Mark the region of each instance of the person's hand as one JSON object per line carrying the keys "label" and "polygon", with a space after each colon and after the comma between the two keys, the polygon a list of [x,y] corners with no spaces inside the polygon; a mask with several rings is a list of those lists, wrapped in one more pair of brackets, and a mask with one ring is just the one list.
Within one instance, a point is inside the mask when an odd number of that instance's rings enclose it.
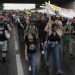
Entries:
{"label": "person's hand", "polygon": [[25,59],[27,62],[28,60],[28,56],[26,54]]}
{"label": "person's hand", "polygon": [[24,29],[24,28],[23,24],[20,24],[21,28]]}
{"label": "person's hand", "polygon": [[43,56],[45,52],[44,53],[44,49],[41,53]]}

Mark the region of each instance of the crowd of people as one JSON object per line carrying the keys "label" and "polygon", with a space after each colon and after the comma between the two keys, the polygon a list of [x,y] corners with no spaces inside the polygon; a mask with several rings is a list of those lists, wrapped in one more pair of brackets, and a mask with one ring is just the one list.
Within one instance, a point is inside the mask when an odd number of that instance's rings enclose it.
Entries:
{"label": "crowd of people", "polygon": [[[25,13],[27,12],[21,11],[1,11],[0,14],[0,44],[2,49],[3,54],[3,58],[4,62],[6,60],[4,59],[6,56],[5,54],[7,50],[6,51],[6,47],[4,47],[6,43],[6,40],[8,40],[10,36],[9,34],[11,31],[12,27],[16,25],[18,29],[19,40],[22,39],[24,43],[25,51],[25,60],[28,61],[29,65],[29,70],[33,71],[32,72],[32,75],[36,75],[36,67],[37,63],[36,65],[37,60],[36,55],[37,52],[40,51],[41,55],[44,55],[44,58],[47,66],[49,67],[49,61],[51,56],[52,58],[52,63],[54,68],[56,68],[56,75],[63,75],[64,73],[63,66],[63,62],[64,52],[67,51],[71,56],[72,54],[72,49],[68,47],[72,47],[70,45],[71,41],[69,40],[73,37],[70,36],[75,34],[75,17],[71,19],[67,18],[57,15],[51,15],[44,13],[33,12],[30,14]],[[4,31],[1,29],[2,25],[6,26],[5,29],[5,30],[6,35],[4,36],[1,31]],[[18,42],[21,44],[24,44],[20,42]],[[8,31],[7,33],[6,31],[7,29]],[[1,43],[1,42],[5,42],[3,43]],[[4,38],[5,37],[7,38]]]}

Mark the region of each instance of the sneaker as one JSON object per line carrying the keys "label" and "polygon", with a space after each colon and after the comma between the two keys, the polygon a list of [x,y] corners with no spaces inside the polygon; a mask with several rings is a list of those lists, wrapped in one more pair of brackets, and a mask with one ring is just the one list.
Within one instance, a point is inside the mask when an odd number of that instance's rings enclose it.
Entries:
{"label": "sneaker", "polygon": [[55,74],[58,75],[63,75],[65,73],[63,71],[59,71]]}
{"label": "sneaker", "polygon": [[43,55],[46,53],[43,51],[40,53]]}
{"label": "sneaker", "polygon": [[28,70],[31,71],[32,70],[31,67],[30,65]]}

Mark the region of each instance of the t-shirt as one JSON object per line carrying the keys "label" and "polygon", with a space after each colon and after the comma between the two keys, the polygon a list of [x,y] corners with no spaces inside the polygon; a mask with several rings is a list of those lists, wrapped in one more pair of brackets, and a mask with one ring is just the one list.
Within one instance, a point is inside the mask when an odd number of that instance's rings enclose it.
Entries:
{"label": "t-shirt", "polygon": [[25,43],[27,44],[28,50],[27,48],[28,51],[26,52],[31,53],[37,52],[36,51],[36,49],[37,41],[34,35],[32,34],[33,39],[29,39],[27,34],[26,38],[25,36]]}
{"label": "t-shirt", "polygon": [[64,29],[67,31],[74,29],[72,28],[74,27],[70,24],[66,25],[65,24]]}
{"label": "t-shirt", "polygon": [[48,40],[51,41],[56,41],[60,42],[60,38],[58,34],[56,33],[55,37],[52,33],[48,38]]}

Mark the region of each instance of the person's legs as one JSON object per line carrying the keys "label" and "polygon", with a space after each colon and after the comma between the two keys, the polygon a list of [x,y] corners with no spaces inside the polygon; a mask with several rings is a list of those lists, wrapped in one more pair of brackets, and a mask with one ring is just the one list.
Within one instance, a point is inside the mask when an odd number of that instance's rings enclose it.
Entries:
{"label": "person's legs", "polygon": [[5,41],[3,42],[2,51],[2,59],[4,63],[6,61],[7,49],[7,41]]}
{"label": "person's legs", "polygon": [[32,58],[31,60],[32,56],[31,53],[28,53],[28,67],[29,65],[28,70],[31,71],[31,62]]}
{"label": "person's legs", "polygon": [[48,46],[46,47],[44,47],[44,56],[46,64],[47,66],[48,58]]}
{"label": "person's legs", "polygon": [[47,51],[46,59],[47,61],[47,65],[49,69],[50,74],[55,74],[55,60],[56,62],[55,58],[55,54],[53,52],[55,43],[50,41],[48,42]]}
{"label": "person's legs", "polygon": [[[58,72],[62,73],[62,67],[60,66],[64,65],[62,63],[62,56],[63,52],[62,54],[63,51],[61,49],[61,45],[59,44],[57,44],[56,47],[54,47],[52,51],[53,61],[54,65],[56,65],[57,73],[60,73]],[[54,62],[55,62],[55,63],[54,64]]]}
{"label": "person's legs", "polygon": [[44,54],[46,65],[49,66],[49,61],[51,50],[50,46],[52,46],[48,43],[47,43],[45,48],[44,49]]}
{"label": "person's legs", "polygon": [[31,62],[32,70],[32,75],[36,75],[36,65],[37,67],[36,59],[37,61],[36,57],[36,53],[32,54]]}

